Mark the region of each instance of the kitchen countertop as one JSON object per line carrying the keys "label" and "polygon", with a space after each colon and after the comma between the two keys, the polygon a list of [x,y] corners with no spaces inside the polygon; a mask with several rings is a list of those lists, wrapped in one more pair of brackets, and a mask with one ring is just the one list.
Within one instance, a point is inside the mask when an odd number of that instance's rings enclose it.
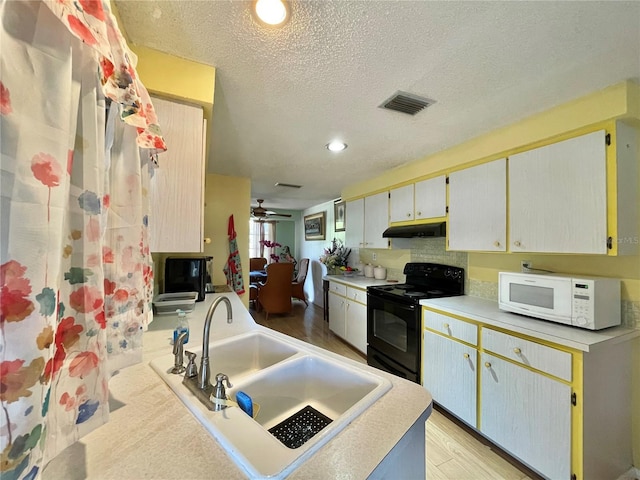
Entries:
{"label": "kitchen countertop", "polygon": [[[149,365],[150,360],[171,352],[170,341],[175,321],[174,316],[160,316],[155,318],[144,335],[144,355],[142,363],[125,368],[115,374],[109,382],[111,415],[108,422],[69,447],[47,465],[42,474],[44,480],[97,478],[104,479],[238,479],[247,478],[246,474],[195,418]],[[367,477],[431,405],[431,395],[419,385],[287,336],[289,341],[298,343],[305,348],[356,367],[369,370],[391,381],[393,387],[375,403],[298,468],[287,478],[322,479],[330,478],[361,479]],[[226,324],[226,308],[218,308],[213,317],[210,340],[214,341],[251,330],[267,330],[273,335],[283,335],[256,324],[236,294],[207,294],[205,301],[197,303],[194,312],[188,315],[190,326],[190,337],[187,348],[201,345],[204,317],[209,306],[216,297],[224,295],[230,298],[234,315],[233,324]]]}
{"label": "kitchen countertop", "polygon": [[591,351],[606,343],[627,341],[640,335],[640,330],[626,328],[621,326],[594,331],[567,326],[512,313],[500,310],[496,301],[466,295],[460,296],[421,300],[420,305],[466,318],[504,329],[586,352]]}
{"label": "kitchen countertop", "polygon": [[353,275],[355,276],[333,275],[327,275],[322,278],[325,280],[342,283],[356,288],[365,289],[369,286],[386,285],[390,285],[400,283],[404,283],[404,280],[399,282],[395,281],[384,280],[380,280],[363,276]]}

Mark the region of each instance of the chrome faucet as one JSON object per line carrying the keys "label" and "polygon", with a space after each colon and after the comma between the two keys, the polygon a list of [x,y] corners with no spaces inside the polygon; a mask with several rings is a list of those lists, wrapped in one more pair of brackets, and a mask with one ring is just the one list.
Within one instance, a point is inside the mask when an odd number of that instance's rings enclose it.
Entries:
{"label": "chrome faucet", "polygon": [[231,303],[228,297],[224,296],[220,296],[213,301],[206,314],[203,335],[203,344],[200,370],[198,373],[198,386],[200,390],[207,391],[211,389],[210,378],[209,351],[209,341],[211,322],[214,313],[219,304],[223,301],[226,305],[227,311],[227,323],[233,323],[233,317]]}
{"label": "chrome faucet", "polygon": [[[230,300],[225,296],[220,296],[215,299],[208,309],[205,319],[203,335],[203,345],[202,349],[200,370],[198,370],[195,364],[196,354],[186,351],[189,360],[183,380],[182,384],[202,402],[209,410],[218,411],[226,408],[226,404],[222,401],[216,400],[226,400],[226,393],[222,381],[226,380],[228,388],[232,387],[228,378],[225,374],[217,374],[217,382],[215,387],[211,385],[210,380],[209,349],[209,342],[211,323],[213,315],[216,309],[221,302],[226,303],[227,313],[227,323],[233,323],[232,309]],[[213,393],[214,400],[211,399]]]}

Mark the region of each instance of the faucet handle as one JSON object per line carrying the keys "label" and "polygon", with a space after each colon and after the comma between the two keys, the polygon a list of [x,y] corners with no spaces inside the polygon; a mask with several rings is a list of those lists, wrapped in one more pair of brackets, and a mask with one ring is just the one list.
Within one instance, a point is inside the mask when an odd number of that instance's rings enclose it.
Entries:
{"label": "faucet handle", "polygon": [[186,356],[187,354],[188,359],[188,363],[186,369],[185,377],[193,377],[197,376],[197,367],[195,362],[196,354],[188,351],[185,351]]}
{"label": "faucet handle", "polygon": [[230,383],[229,378],[226,374],[222,373],[218,373],[216,376],[216,383],[214,387],[212,396],[217,399],[226,399],[226,392],[225,388],[223,384],[226,381],[227,388],[231,388],[233,385]]}
{"label": "faucet handle", "polygon": [[229,378],[226,374],[222,373],[218,373],[216,376],[216,385],[220,384],[224,381],[226,381],[227,388],[232,388],[233,386],[230,382]]}

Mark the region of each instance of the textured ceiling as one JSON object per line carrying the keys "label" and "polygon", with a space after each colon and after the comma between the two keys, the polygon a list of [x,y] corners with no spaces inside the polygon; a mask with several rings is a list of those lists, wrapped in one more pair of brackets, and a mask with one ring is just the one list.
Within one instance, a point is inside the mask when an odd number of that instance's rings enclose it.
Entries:
{"label": "textured ceiling", "polygon": [[[497,2],[419,1],[290,1],[291,19],[281,30],[259,25],[250,13],[251,2],[220,0],[196,1],[149,1],[115,0],[130,42],[217,67],[217,72],[208,172],[252,178],[252,198],[264,198],[266,207],[302,209],[337,197],[344,186],[378,175],[385,170],[411,162],[549,108],[619,82],[640,77],[640,2],[516,1]],[[438,102],[414,117],[377,108],[382,102],[399,90],[425,96]],[[334,138],[341,138],[350,146],[338,155],[323,147]],[[276,181],[304,185],[299,191],[274,186]]]}

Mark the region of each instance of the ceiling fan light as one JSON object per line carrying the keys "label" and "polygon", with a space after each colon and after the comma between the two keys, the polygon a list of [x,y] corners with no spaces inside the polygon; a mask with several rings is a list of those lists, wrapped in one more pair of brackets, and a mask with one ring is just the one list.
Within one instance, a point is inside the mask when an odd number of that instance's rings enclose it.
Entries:
{"label": "ceiling fan light", "polygon": [[347,148],[347,144],[343,142],[334,140],[326,145],[326,148],[330,151],[334,152],[338,152],[343,150]]}
{"label": "ceiling fan light", "polygon": [[263,22],[269,25],[275,26],[284,23],[288,16],[288,11],[287,4],[282,0],[257,0],[255,3],[255,11],[258,18]]}

